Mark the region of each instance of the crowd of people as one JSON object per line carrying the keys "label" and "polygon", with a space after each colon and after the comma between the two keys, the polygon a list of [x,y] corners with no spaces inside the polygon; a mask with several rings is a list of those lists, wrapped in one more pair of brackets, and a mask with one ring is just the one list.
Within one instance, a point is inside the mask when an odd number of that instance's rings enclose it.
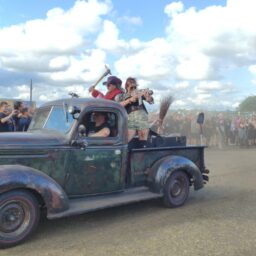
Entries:
{"label": "crowd of people", "polygon": [[1,102],[0,103],[0,132],[9,132],[18,131],[22,132],[23,131],[27,131],[29,125],[31,120],[31,112],[29,108],[25,106],[23,102],[21,101],[15,101],[12,106],[7,103],[9,102],[3,101]]}
{"label": "crowd of people", "polygon": [[[161,128],[161,134],[167,136],[186,136],[188,145],[206,145],[210,147],[216,147],[220,149],[226,146],[234,146],[247,147],[256,145],[256,114],[252,113],[246,115],[230,113],[220,113],[208,112],[199,114],[194,112],[172,112],[167,115]],[[122,80],[115,76],[109,76],[107,80],[102,84],[106,85],[107,91],[106,95],[96,89],[95,86],[90,86],[89,91],[94,98],[102,98],[119,102],[126,109],[128,116],[128,141],[131,141],[133,137],[137,134],[140,143],[143,148],[146,144],[151,124],[157,119],[157,115],[150,112],[150,119],[143,101],[147,101],[151,105],[154,101],[152,95],[146,91],[140,96],[131,93],[139,88],[136,79],[131,77],[127,78],[123,89],[122,84]],[[31,109],[25,106],[23,102],[17,101],[11,106],[3,100],[0,104],[0,132],[23,131],[27,131],[29,125],[31,120]],[[110,132],[106,128],[101,122],[95,122],[95,126],[91,136],[101,135],[109,136]],[[103,111],[102,119],[98,113],[94,118],[96,120],[106,120]],[[199,116],[202,117],[203,114],[204,119],[199,122]]]}
{"label": "crowd of people", "polygon": [[193,145],[197,144],[205,144],[210,147],[215,147],[221,149],[226,146],[232,146],[247,147],[256,145],[256,114],[252,113],[244,115],[239,113],[230,113],[226,114],[222,113],[205,112],[205,119],[203,124],[198,123],[198,113],[187,113],[175,112],[168,115],[165,120],[163,130],[163,134],[166,135],[176,134],[187,137],[187,144]]}

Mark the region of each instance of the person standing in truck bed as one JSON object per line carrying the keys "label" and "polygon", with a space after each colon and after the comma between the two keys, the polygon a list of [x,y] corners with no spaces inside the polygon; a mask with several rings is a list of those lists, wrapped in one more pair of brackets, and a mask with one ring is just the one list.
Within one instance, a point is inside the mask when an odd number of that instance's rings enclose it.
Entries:
{"label": "person standing in truck bed", "polygon": [[89,91],[93,97],[98,98],[102,98],[110,100],[115,100],[115,99],[117,95],[122,93],[121,87],[122,83],[122,80],[115,76],[109,76],[107,80],[108,81],[103,82],[103,84],[107,86],[107,92],[105,95],[101,92],[95,89],[95,86],[91,86],[89,89]]}
{"label": "person standing in truck bed", "polygon": [[[117,96],[117,101],[119,101],[121,105],[125,107],[127,111],[128,115],[128,142],[131,141],[134,136],[138,133],[139,140],[140,144],[139,146],[141,147],[145,147],[147,142],[149,132],[149,128],[148,113],[145,106],[143,102],[142,103],[142,104],[139,103],[139,99],[135,96],[130,97],[130,95],[132,91],[137,89],[137,82],[135,78],[130,77],[126,79],[125,88],[126,92]],[[151,104],[153,103],[153,98],[152,96],[145,93],[141,98]]]}

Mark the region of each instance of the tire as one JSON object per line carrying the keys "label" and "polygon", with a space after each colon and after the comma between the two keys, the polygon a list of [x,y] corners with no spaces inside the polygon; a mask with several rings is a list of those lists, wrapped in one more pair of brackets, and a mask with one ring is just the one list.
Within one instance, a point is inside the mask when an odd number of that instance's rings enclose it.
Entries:
{"label": "tire", "polygon": [[25,240],[36,228],[38,224],[40,215],[39,206],[37,201],[33,194],[26,191],[20,190],[12,190],[14,191],[7,192],[0,195],[0,248],[5,248],[13,246],[18,244]]}
{"label": "tire", "polygon": [[183,171],[174,171],[167,180],[164,189],[164,205],[170,208],[173,208],[181,206],[185,203],[188,197],[189,193],[189,179],[187,174]]}

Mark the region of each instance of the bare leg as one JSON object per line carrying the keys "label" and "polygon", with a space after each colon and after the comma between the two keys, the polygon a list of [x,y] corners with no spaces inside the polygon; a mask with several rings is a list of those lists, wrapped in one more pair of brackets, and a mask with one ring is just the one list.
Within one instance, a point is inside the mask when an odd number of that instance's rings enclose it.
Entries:
{"label": "bare leg", "polygon": [[147,141],[149,132],[149,129],[146,129],[138,131],[139,140],[143,140]]}
{"label": "bare leg", "polygon": [[132,140],[132,139],[135,135],[136,134],[136,130],[130,130],[129,128],[128,133],[128,142]]}

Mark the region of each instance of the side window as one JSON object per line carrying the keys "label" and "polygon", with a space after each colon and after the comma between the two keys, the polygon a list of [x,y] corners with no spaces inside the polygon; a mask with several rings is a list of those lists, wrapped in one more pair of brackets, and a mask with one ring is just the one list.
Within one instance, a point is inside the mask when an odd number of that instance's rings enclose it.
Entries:
{"label": "side window", "polygon": [[117,115],[114,113],[109,113],[109,115],[108,122],[111,130],[110,133],[110,137],[116,137],[118,134],[118,126]]}
{"label": "side window", "polygon": [[116,137],[118,134],[118,118],[116,113],[103,111],[94,111],[92,112],[88,112],[83,118],[81,124],[85,125],[85,136],[88,137],[100,137],[98,138],[105,137]]}

